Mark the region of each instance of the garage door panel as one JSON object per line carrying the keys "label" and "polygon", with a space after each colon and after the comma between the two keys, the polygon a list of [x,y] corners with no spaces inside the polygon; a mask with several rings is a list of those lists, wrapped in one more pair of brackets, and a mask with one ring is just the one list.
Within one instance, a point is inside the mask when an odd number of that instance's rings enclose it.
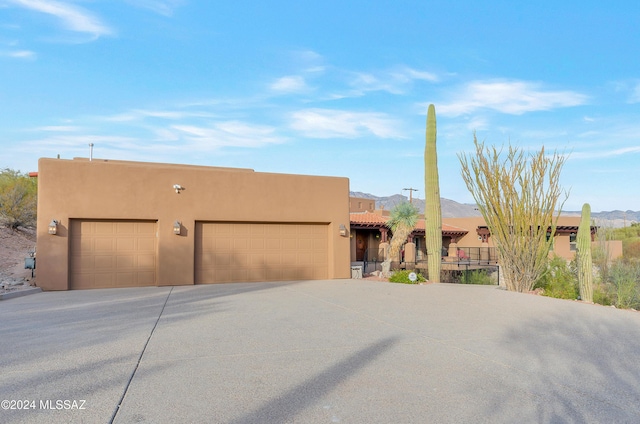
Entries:
{"label": "garage door panel", "polygon": [[265,256],[266,262],[265,266],[266,265],[271,266],[275,266],[279,267],[283,265],[282,256],[280,253],[267,253]]}
{"label": "garage door panel", "polygon": [[264,236],[266,232],[266,228],[264,224],[250,224],[250,233],[252,237],[260,237]]}
{"label": "garage door panel", "polygon": [[104,238],[100,237],[102,238],[95,238],[93,241],[94,251],[97,252],[112,252],[116,250],[115,247],[115,242],[113,239],[109,238]]}
{"label": "garage door panel", "polygon": [[313,240],[307,239],[303,239],[299,240],[299,249],[305,250],[309,250],[313,249]]}
{"label": "garage door panel", "polygon": [[[231,250],[232,242],[234,240],[227,238],[216,238],[212,241],[214,241],[214,250],[217,251],[222,251],[226,250],[227,251]],[[222,234],[218,234],[217,237],[222,237]]]}
{"label": "garage door panel", "polygon": [[155,285],[156,281],[157,251],[157,234],[155,221],[123,221],[79,220],[73,219],[70,224],[71,267],[70,289],[89,288],[131,287]]}
{"label": "garage door panel", "polygon": [[249,247],[250,243],[250,239],[241,238],[243,239],[235,239],[233,243],[234,251],[241,250],[245,250]]}
{"label": "garage door panel", "polygon": [[293,239],[284,239],[282,242],[282,248],[285,250],[294,250],[294,251],[298,249],[298,241],[300,241],[297,238]]}
{"label": "garage door panel", "polygon": [[138,239],[138,244],[137,251],[140,252],[146,252],[155,253],[155,237],[153,238]]}
{"label": "garage door panel", "polygon": [[95,222],[93,226],[93,230],[95,234],[104,235],[110,235],[114,234],[115,230],[115,226],[113,222]]}
{"label": "garage door panel", "polygon": [[281,269],[271,269],[273,268],[265,270],[267,271],[267,281],[276,281],[283,280],[283,273]]}
{"label": "garage door panel", "polygon": [[155,272],[151,271],[146,271],[148,272],[138,272],[136,277],[139,285],[142,286],[154,286],[155,284]]}
{"label": "garage door panel", "polygon": [[115,267],[115,264],[114,257],[110,255],[106,256],[107,255],[96,255],[93,262],[95,269],[98,270],[111,269]]}
{"label": "garage door panel", "polygon": [[135,258],[131,256],[117,256],[116,259],[116,267],[118,270],[127,269],[131,269],[135,267]]}
{"label": "garage door panel", "polygon": [[[131,251],[135,250],[135,239],[131,237],[128,237],[124,238],[118,238],[116,242],[116,249],[118,252],[125,251]],[[132,233],[127,233],[130,234]]]}
{"label": "garage door panel", "polygon": [[313,254],[309,253],[304,254],[306,253],[299,252],[297,258],[297,262],[300,263],[313,264],[314,262],[313,258]]}
{"label": "garage door panel", "polygon": [[117,233],[122,234],[131,234],[135,232],[136,228],[135,229],[136,224],[131,222],[119,222],[115,224],[116,230]]}
{"label": "garage door panel", "polygon": [[263,238],[254,238],[250,240],[251,246],[251,251],[253,251],[260,250],[260,251],[264,250],[266,245],[265,243],[265,239]]}
{"label": "garage door panel", "polygon": [[87,282],[92,282],[94,286],[98,287],[105,288],[115,287],[115,275],[112,273],[96,273],[87,277]]}
{"label": "garage door panel", "polygon": [[[269,281],[326,278],[328,274],[327,225],[318,224],[236,223],[196,222],[195,268],[196,284],[247,281]],[[320,243],[313,242],[320,239]]]}

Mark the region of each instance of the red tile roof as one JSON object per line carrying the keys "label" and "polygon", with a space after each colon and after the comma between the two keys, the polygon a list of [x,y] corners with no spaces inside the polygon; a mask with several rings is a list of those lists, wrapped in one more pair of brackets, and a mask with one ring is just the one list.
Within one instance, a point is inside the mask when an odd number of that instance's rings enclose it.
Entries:
{"label": "red tile roof", "polygon": [[384,226],[387,220],[387,218],[377,214],[368,211],[366,212],[362,212],[350,213],[350,219],[351,225],[373,226],[375,227]]}
{"label": "red tile roof", "polygon": [[[385,226],[388,218],[372,212],[359,212],[355,213],[350,213],[350,220],[351,226],[359,227],[364,227],[379,228]],[[468,233],[468,230],[458,227],[446,224],[443,223],[442,228],[443,233],[449,233],[464,234]],[[425,227],[424,219],[419,219],[416,226],[416,230],[420,231],[424,231]]]}

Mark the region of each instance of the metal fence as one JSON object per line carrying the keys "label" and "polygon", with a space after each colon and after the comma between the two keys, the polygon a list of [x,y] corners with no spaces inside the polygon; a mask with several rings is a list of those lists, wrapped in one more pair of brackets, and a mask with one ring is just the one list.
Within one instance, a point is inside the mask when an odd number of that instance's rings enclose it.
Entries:
{"label": "metal fence", "polygon": [[[441,277],[441,282],[477,284],[484,283],[498,284],[499,278],[499,268],[497,264],[497,257],[495,247],[458,247],[456,256],[442,256]],[[418,251],[415,258],[404,257],[402,262],[393,261],[390,269],[414,269],[426,276],[428,272],[428,267],[426,256],[422,251],[422,259],[418,259]],[[357,262],[362,268],[363,274],[369,274],[373,272],[382,270],[382,262],[377,256],[378,250],[367,249],[363,256],[363,260]]]}

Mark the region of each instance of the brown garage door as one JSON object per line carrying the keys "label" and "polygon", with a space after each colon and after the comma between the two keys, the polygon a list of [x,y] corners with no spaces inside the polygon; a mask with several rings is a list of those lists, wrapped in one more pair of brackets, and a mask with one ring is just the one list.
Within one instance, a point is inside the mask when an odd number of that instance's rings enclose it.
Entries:
{"label": "brown garage door", "polygon": [[206,222],[197,222],[195,234],[195,284],[238,282],[275,281],[313,279],[326,279],[328,275],[328,226],[323,224],[238,223]]}
{"label": "brown garage door", "polygon": [[73,220],[70,224],[70,251],[71,255],[70,278],[70,289],[152,286],[156,284],[157,244],[155,221],[117,221],[95,220]]}

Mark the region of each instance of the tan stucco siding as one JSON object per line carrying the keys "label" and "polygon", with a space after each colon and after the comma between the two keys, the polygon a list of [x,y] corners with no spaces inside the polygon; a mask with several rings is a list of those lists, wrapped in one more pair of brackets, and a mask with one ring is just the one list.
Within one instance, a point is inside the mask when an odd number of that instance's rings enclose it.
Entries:
{"label": "tan stucco siding", "polygon": [[[195,223],[201,221],[299,223],[320,223],[327,226],[328,278],[349,278],[349,238],[339,236],[339,225],[349,225],[348,195],[349,183],[347,178],[277,174],[209,167],[168,165],[148,163],[49,159],[44,158],[39,160],[38,181],[38,283],[46,290],[64,290],[68,288],[69,276],[69,225],[71,219],[132,220],[157,221],[157,285],[194,285]],[[47,235],[47,226],[53,218],[60,222],[57,236]],[[181,222],[181,235],[173,234],[173,225],[176,220]],[[185,188],[178,193],[172,188],[176,184]]]}

